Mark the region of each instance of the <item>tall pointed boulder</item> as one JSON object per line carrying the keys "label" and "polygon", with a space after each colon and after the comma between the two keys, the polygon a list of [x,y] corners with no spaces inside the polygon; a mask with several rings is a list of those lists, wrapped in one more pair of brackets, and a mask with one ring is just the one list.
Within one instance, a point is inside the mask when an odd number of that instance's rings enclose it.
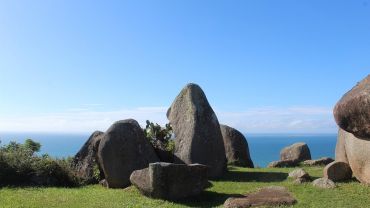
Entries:
{"label": "tall pointed boulder", "polygon": [[167,113],[167,116],[174,131],[175,137],[175,154],[177,162],[183,162],[187,164],[198,163],[206,165],[209,167],[209,174],[210,178],[216,178],[222,175],[226,169],[226,160],[224,144],[218,120],[205,95],[201,88],[195,84],[189,84],[185,86],[172,104]]}

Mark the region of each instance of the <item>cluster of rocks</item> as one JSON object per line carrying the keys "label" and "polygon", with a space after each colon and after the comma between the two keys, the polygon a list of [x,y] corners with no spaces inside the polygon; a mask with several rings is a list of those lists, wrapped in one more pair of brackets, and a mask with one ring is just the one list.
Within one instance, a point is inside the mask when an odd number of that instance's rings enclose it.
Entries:
{"label": "cluster of rocks", "polygon": [[301,184],[310,182],[312,181],[312,184],[313,186],[321,188],[335,188],[336,186],[334,182],[329,178],[325,176],[323,178],[319,178],[313,181],[312,180],[312,178],[304,169],[300,168],[298,168],[289,173],[288,177],[293,179],[293,183],[298,185]]}
{"label": "cluster of rocks", "polygon": [[311,159],[311,155],[310,150],[307,144],[303,142],[298,142],[300,143],[295,143],[282,149],[280,153],[280,160],[276,161],[274,161],[268,164],[268,167],[272,168],[277,167],[294,167],[298,166],[302,164],[306,166],[324,166],[334,161],[332,158],[327,157],[323,157],[315,160]]}
{"label": "cluster of rocks", "polygon": [[[334,109],[334,114],[335,120],[339,127],[335,156],[335,160],[343,163],[330,164],[325,168],[324,173],[329,177],[334,174],[341,179],[352,177],[352,174],[362,183],[370,185],[370,106],[370,75],[369,75],[360,82],[342,97],[337,103]],[[352,173],[351,175],[349,169],[350,169]]]}
{"label": "cluster of rocks", "polygon": [[[151,144],[145,137],[143,130],[136,120],[130,119],[115,122],[106,132],[94,132],[75,156],[73,164],[79,176],[89,182],[93,182],[96,168],[97,166],[103,179],[100,183],[110,188],[124,188],[133,184],[145,195],[156,198],[171,199],[176,199],[198,194],[209,185],[208,179],[213,179],[221,177],[227,169],[227,163],[239,166],[248,167],[254,166],[249,153],[248,144],[245,137],[237,130],[225,125],[220,125],[216,116],[201,88],[195,84],[189,84],[182,89],[168,110],[167,115],[175,135],[175,147],[173,155],[164,157],[155,150]],[[171,158],[171,163],[160,163],[169,161],[162,158]]]}

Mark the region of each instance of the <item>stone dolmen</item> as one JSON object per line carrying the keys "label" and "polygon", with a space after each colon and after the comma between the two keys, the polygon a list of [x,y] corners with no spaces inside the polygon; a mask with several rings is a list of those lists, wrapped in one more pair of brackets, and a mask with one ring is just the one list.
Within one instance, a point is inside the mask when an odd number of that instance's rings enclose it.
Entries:
{"label": "stone dolmen", "polygon": [[247,141],[243,135],[234,128],[224,125],[220,125],[217,118],[201,88],[195,84],[187,84],[176,98],[167,112],[167,116],[174,132],[175,151],[172,157],[174,163],[163,163],[152,145],[145,136],[143,130],[135,120],[129,119],[115,122],[106,132],[94,132],[76,155],[73,163],[77,174],[88,182],[94,182],[94,168],[98,167],[102,179],[101,184],[109,188],[124,188],[133,184],[144,194],[151,197],[167,199],[176,199],[198,194],[209,186],[208,178],[212,179],[221,177],[226,170],[227,163],[245,167],[253,167],[253,163],[250,157]]}
{"label": "stone dolmen", "polygon": [[342,162],[347,163],[352,171],[354,176],[362,183],[370,185],[370,75],[369,75],[348,92],[339,100],[334,109],[334,114],[335,120],[339,127],[340,127],[338,135],[336,150],[335,160]]}

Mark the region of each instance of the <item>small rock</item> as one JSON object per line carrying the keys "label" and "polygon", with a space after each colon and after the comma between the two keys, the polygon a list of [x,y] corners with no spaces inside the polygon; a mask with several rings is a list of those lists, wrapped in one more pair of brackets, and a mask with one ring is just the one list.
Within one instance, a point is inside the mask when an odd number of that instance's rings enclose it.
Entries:
{"label": "small rock", "polygon": [[294,180],[293,183],[296,184],[301,184],[309,182],[311,182],[311,179],[309,178],[298,178]]}
{"label": "small rock", "polygon": [[308,179],[310,178],[309,174],[302,169],[303,168],[300,168],[296,169],[289,173],[288,177],[295,179],[300,178],[308,178]]}
{"label": "small rock", "polygon": [[327,178],[333,181],[338,181],[347,180],[352,178],[352,171],[350,167],[347,163],[338,161],[334,161],[326,166],[323,171],[324,177],[325,178]]}
{"label": "small rock", "polygon": [[172,200],[183,198],[200,194],[202,191],[210,185],[207,178],[208,170],[207,166],[199,164],[192,164],[188,165],[184,164],[178,164],[159,162],[157,163],[151,163],[148,168],[134,171],[130,176],[130,180],[133,185],[138,188],[141,193],[148,197]]}
{"label": "small rock", "polygon": [[301,143],[296,143],[287,147],[283,148],[280,153],[280,160],[291,160],[295,161],[300,162],[311,159],[311,156],[310,151],[306,143],[300,142]]}
{"label": "small rock", "polygon": [[226,200],[224,204],[224,208],[240,208],[247,207],[274,206],[287,206],[295,204],[297,201],[292,195],[285,187],[275,186],[271,186],[263,188],[256,192],[248,194],[244,197],[236,198],[232,197]]}
{"label": "small rock", "polygon": [[303,162],[304,165],[311,166],[323,166],[328,164],[334,161],[332,158],[326,157],[322,157],[322,158],[314,160],[307,160]]}
{"label": "small rock", "polygon": [[320,178],[318,179],[317,179],[312,182],[313,186],[321,188],[329,189],[334,188],[336,187],[335,183],[331,180],[326,178]]}
{"label": "small rock", "polygon": [[278,161],[274,161],[268,164],[268,167],[271,168],[288,167],[295,167],[299,165],[299,162],[298,161],[288,160],[280,160]]}

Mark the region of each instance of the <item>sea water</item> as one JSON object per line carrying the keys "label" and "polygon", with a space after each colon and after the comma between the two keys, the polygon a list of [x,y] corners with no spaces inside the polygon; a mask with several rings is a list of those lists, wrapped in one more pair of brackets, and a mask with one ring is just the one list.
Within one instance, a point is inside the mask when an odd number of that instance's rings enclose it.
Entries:
{"label": "sea water", "polygon": [[[279,154],[281,149],[296,142],[303,142],[307,143],[310,149],[312,157],[315,159],[321,157],[334,157],[337,134],[245,134],[249,145],[250,154],[255,166],[266,167],[270,161],[279,160]],[[90,134],[70,134],[62,133],[64,134],[50,133],[0,133],[1,145],[7,144],[11,141],[24,142],[24,140],[30,138],[42,144],[41,150],[39,154],[43,154],[46,153],[52,156],[60,158],[63,157],[74,156],[88,138]]]}

